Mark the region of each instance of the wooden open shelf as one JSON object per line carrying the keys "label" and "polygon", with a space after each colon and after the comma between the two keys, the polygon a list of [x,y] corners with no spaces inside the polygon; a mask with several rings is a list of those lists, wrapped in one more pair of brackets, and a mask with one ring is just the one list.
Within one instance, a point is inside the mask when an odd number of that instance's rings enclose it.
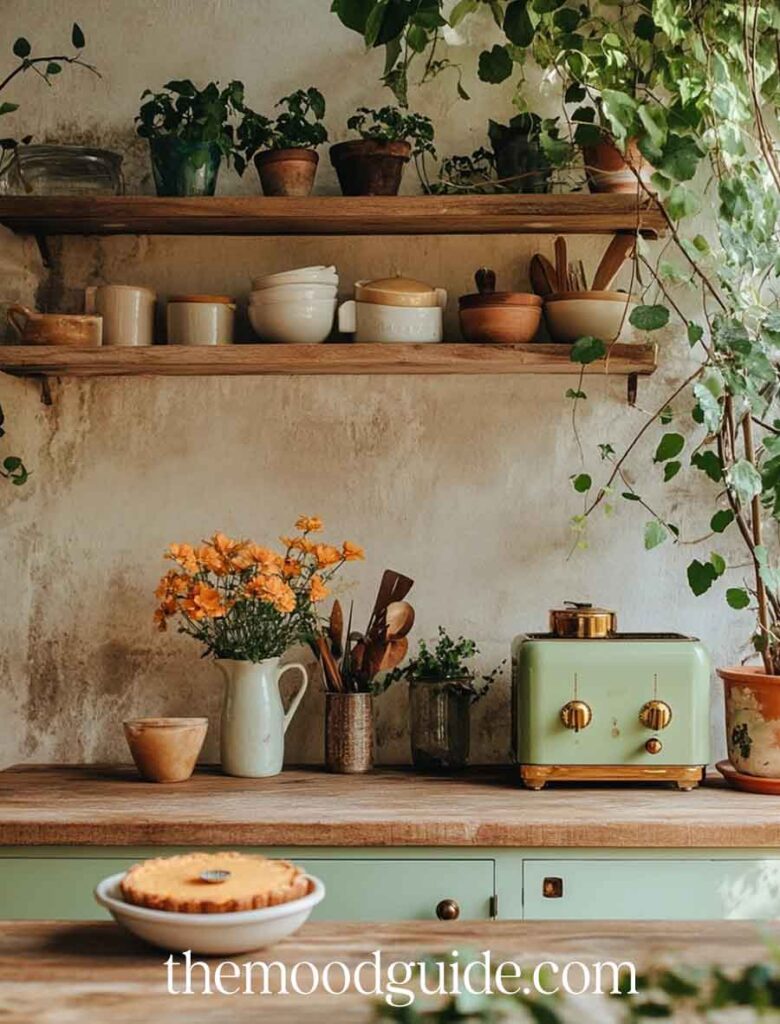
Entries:
{"label": "wooden open shelf", "polygon": [[[180,376],[213,375],[496,374],[579,374],[580,366],[570,361],[571,346],[559,344],[490,345],[458,343],[426,344],[378,344],[334,343],[317,345],[238,344],[213,347],[192,347],[159,345],[143,348],[108,347],[92,349],[34,346],[0,346],[0,369],[17,376]],[[651,344],[615,344],[608,357],[585,366],[586,374],[649,375],[656,369],[656,346]]]}
{"label": "wooden open shelf", "polygon": [[370,197],[315,196],[306,198],[248,197],[163,198],[143,196],[109,197],[0,197],[0,223],[14,230],[42,236],[66,234],[334,235],[540,233],[610,233],[636,231],[653,238],[664,231],[666,224],[661,210],[650,201],[639,202],[636,196],[575,193],[542,195]]}

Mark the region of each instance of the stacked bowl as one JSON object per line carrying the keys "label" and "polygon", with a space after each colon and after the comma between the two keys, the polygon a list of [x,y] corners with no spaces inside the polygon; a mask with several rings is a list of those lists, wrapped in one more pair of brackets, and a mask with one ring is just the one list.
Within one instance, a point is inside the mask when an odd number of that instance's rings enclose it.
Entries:
{"label": "stacked bowl", "polygon": [[249,319],[254,330],[263,341],[286,343],[310,344],[324,342],[332,330],[337,301],[338,276],[335,267],[313,266],[267,275],[253,279],[248,310]]}

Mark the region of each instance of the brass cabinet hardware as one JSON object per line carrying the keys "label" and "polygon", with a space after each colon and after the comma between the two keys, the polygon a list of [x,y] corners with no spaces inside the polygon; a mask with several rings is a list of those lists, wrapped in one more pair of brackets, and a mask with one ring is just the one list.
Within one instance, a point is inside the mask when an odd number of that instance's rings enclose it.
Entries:
{"label": "brass cabinet hardware", "polygon": [[457,901],[451,898],[447,898],[440,901],[436,907],[436,915],[439,920],[448,921],[458,920],[460,913],[460,907]]}

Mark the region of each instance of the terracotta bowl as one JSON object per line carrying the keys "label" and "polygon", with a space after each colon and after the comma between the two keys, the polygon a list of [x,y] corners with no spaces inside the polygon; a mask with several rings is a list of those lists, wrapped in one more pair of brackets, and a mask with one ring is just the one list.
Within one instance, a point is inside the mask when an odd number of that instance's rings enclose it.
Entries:
{"label": "terracotta bowl", "polygon": [[730,763],[741,774],[763,778],[780,779],[780,676],[767,675],[762,667],[752,666],[718,668],[718,674],[723,681],[724,687],[727,747]]}
{"label": "terracotta bowl", "polygon": [[533,341],[541,320],[541,299],[536,295],[521,293],[490,293],[461,296],[459,313],[461,332],[466,342],[481,343],[521,344]]}
{"label": "terracotta bowl", "polygon": [[124,732],[134,761],[140,773],[147,781],[169,783],[185,781],[191,776],[206,736],[208,725],[208,718],[143,718],[123,722]]}
{"label": "terracotta bowl", "polygon": [[571,343],[584,336],[593,336],[608,343],[616,340],[628,321],[631,310],[638,300],[626,293],[605,291],[555,293],[545,298],[544,309],[545,319],[550,335],[554,342]]}

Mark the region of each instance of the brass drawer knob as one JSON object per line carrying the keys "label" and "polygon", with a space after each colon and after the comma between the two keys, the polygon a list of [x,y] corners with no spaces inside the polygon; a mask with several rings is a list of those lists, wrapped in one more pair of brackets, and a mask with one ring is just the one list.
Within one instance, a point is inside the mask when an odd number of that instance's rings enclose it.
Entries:
{"label": "brass drawer knob", "polygon": [[457,901],[453,899],[448,898],[440,901],[436,907],[436,915],[439,920],[448,921],[458,920],[460,913],[460,907]]}
{"label": "brass drawer knob", "polygon": [[648,729],[654,732],[662,730],[670,724],[672,717],[672,710],[668,703],[662,700],[654,699],[644,704],[640,711],[639,717],[642,724]]}
{"label": "brass drawer knob", "polygon": [[588,727],[592,719],[592,711],[589,705],[585,701],[579,700],[571,700],[561,708],[560,716],[562,723],[566,728],[577,732]]}
{"label": "brass drawer knob", "polygon": [[550,899],[563,898],[563,879],[560,877],[548,877],[543,878],[542,891],[543,898]]}

